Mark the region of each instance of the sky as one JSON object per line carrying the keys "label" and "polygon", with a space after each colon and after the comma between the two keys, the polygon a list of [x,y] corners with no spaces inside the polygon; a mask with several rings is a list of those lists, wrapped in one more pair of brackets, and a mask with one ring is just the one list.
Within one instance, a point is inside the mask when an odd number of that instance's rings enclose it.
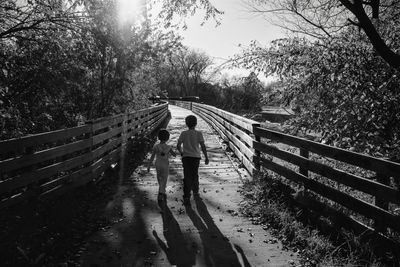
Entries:
{"label": "sky", "polygon": [[[183,44],[193,48],[202,50],[213,58],[217,65],[222,63],[241,51],[239,44],[245,47],[249,45],[252,40],[256,40],[262,45],[268,45],[271,41],[285,36],[284,30],[277,26],[273,25],[264,18],[253,13],[249,12],[242,0],[214,0],[212,2],[216,8],[224,12],[221,18],[221,25],[217,26],[214,20],[207,21],[202,27],[201,24],[203,20],[203,13],[200,12],[193,17],[186,19],[188,27],[186,31],[182,31],[183,40]],[[248,71],[243,69],[232,69],[222,71],[232,75],[236,75],[243,76],[248,74]],[[260,75],[259,78],[267,82],[272,79]]]}
{"label": "sky", "polygon": [[[218,63],[228,59],[241,51],[239,44],[245,47],[249,45],[252,40],[256,40],[262,45],[268,45],[272,40],[284,37],[284,30],[277,26],[271,24],[267,20],[248,11],[242,0],[214,0],[213,3],[216,8],[225,12],[221,17],[221,25],[217,26],[213,20],[208,21],[201,27],[202,18],[202,14],[200,13],[191,18],[187,19],[188,30],[182,32],[183,42],[187,46],[205,51],[209,55],[214,58]],[[245,71],[231,70],[230,73],[242,73]]]}
{"label": "sky", "polygon": [[[248,11],[245,4],[245,0],[210,0],[218,10],[225,12],[220,16],[221,24],[217,27],[215,21],[211,19],[201,26],[205,14],[201,10],[192,17],[185,18],[187,29],[180,32],[183,44],[189,47],[203,51],[212,57],[217,66],[221,64],[241,51],[239,44],[245,47],[249,45],[252,40],[256,40],[262,45],[268,45],[272,40],[284,37],[284,30],[277,26],[273,25],[264,18]],[[137,9],[138,4],[146,0],[119,0],[120,4],[121,18],[128,17],[132,17],[132,11]],[[233,75],[246,76],[249,72],[243,69],[232,69],[221,71]],[[268,82],[270,79],[260,75],[260,79]]]}

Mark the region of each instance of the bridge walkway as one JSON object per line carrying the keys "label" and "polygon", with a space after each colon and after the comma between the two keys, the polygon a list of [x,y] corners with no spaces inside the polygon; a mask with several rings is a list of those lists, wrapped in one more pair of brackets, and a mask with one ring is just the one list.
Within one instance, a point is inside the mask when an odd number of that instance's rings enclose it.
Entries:
{"label": "bridge walkway", "polygon": [[[170,174],[167,186],[167,208],[165,213],[161,214],[157,202],[157,185],[154,168],[147,174],[145,162],[125,179],[120,185],[118,191],[106,207],[105,216],[111,222],[109,226],[94,234],[87,242],[81,257],[81,266],[248,266],[287,266],[298,265],[298,259],[295,253],[288,251],[261,225],[255,225],[247,218],[241,217],[237,212],[242,198],[239,191],[246,174],[238,169],[225,151],[215,131],[203,120],[197,116],[198,120],[197,129],[203,132],[211,164],[206,165],[201,161],[199,173],[201,200],[191,200],[191,207],[184,207],[182,201],[182,188],[183,170],[179,156],[170,160]],[[167,128],[172,135],[168,143],[175,147],[180,132],[186,129],[184,119],[191,111],[170,105],[172,117]]]}

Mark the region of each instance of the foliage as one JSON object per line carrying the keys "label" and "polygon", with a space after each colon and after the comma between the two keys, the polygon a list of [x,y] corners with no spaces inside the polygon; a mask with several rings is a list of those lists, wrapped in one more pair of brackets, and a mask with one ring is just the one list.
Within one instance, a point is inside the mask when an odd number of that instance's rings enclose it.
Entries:
{"label": "foliage", "polygon": [[[276,15],[275,23],[280,26],[294,33],[314,37],[312,38],[327,39],[340,38],[341,33],[349,28],[353,29],[357,28],[364,32],[369,42],[383,59],[392,67],[398,69],[400,68],[400,55],[397,46],[392,45],[392,39],[398,39],[399,35],[398,27],[400,18],[399,9],[400,5],[400,1],[384,0],[372,0],[368,1],[358,0],[282,0],[277,1],[265,0],[250,0],[246,2],[250,10],[262,14],[267,14],[272,13]],[[352,45],[359,45],[356,41]]]}
{"label": "foliage", "polygon": [[283,39],[274,41],[269,49],[261,48],[254,43],[240,58],[242,65],[252,68],[262,69],[267,75],[273,73],[277,74],[285,85],[285,97],[286,103],[298,108],[299,116],[290,123],[296,131],[303,131],[312,130],[322,134],[322,142],[377,156],[389,157],[394,159],[399,157],[400,149],[400,93],[399,89],[400,81],[397,71],[389,67],[382,58],[378,56],[369,43],[366,37],[356,31],[349,30],[343,33],[340,39],[329,40],[312,42],[304,39]]}
{"label": "foliage", "polygon": [[[201,1],[195,0],[184,1],[176,0],[153,0],[152,2],[154,5],[161,4],[161,11],[159,16],[162,20],[166,22],[165,27],[175,26],[179,24],[174,24],[174,19],[178,16],[182,18],[191,15],[195,14],[197,10],[202,9],[204,12],[204,18],[203,22],[208,19],[213,18],[219,25],[218,16],[224,13],[213,6],[209,0],[199,0]],[[186,25],[183,26],[186,28]]]}
{"label": "foliage", "polygon": [[146,18],[139,24],[122,24],[118,21],[116,0],[94,0],[82,2],[65,0],[53,1],[29,1],[25,3],[15,0],[8,0],[0,4],[0,58],[0,140],[33,133],[74,126],[87,119],[138,109],[150,104],[147,98],[159,91],[156,75],[160,63],[179,43],[179,38],[171,31],[160,31]]}
{"label": "foliage", "polygon": [[204,80],[204,76],[206,71],[213,63],[210,57],[206,53],[185,47],[181,47],[169,55],[163,63],[162,67],[164,71],[164,76],[160,77],[160,86],[168,92],[170,97],[197,95],[199,95],[198,87]]}
{"label": "foliage", "polygon": [[[269,172],[267,173],[260,173],[252,182],[246,182],[242,188],[241,194],[245,197],[240,209],[244,215],[250,217],[253,222],[264,225],[273,233],[275,237],[280,239],[285,247],[289,247],[298,251],[301,258],[301,263],[305,266],[384,266],[393,264],[395,260],[386,255],[381,258],[373,252],[374,242],[366,242],[352,233],[343,230],[333,229],[326,223],[318,225],[322,218],[319,214],[314,214],[298,206],[293,199],[294,190],[275,174]],[[273,239],[269,239],[270,243],[277,242]]]}
{"label": "foliage", "polygon": [[217,101],[217,106],[223,109],[235,112],[244,111],[257,111],[261,109],[261,102],[262,98],[261,94],[264,89],[264,86],[258,78],[256,74],[253,72],[246,77],[238,79],[232,83],[228,81],[224,81],[221,86],[220,93],[220,97]]}

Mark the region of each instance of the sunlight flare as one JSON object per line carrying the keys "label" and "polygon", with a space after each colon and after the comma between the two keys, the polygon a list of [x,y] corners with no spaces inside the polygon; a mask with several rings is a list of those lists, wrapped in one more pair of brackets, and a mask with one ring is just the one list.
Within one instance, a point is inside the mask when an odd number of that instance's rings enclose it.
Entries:
{"label": "sunlight flare", "polygon": [[144,17],[145,13],[146,0],[117,0],[118,16],[118,17],[120,24],[131,23],[136,23]]}

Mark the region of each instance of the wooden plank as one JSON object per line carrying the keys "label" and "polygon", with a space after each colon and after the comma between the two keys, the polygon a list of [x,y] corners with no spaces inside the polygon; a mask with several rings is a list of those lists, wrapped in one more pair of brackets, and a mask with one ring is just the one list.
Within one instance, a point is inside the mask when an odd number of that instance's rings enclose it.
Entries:
{"label": "wooden plank", "polygon": [[77,177],[73,179],[71,183],[63,184],[62,184],[40,194],[39,197],[40,200],[44,200],[55,197],[56,196],[62,195],[70,191],[75,188],[86,184],[93,180],[93,176],[91,172],[87,172],[83,173],[79,176],[75,176]]}
{"label": "wooden plank", "polygon": [[122,142],[122,140],[118,138],[119,139],[114,139],[107,143],[91,151],[91,159],[94,160],[96,159],[105,153],[106,153],[115,149],[115,147],[121,144]]}
{"label": "wooden plank", "polygon": [[157,119],[152,127],[152,131],[153,131],[159,127],[166,118],[168,115],[167,113],[163,113],[159,119]]}
{"label": "wooden plank", "polygon": [[213,113],[207,110],[197,107],[196,106],[193,110],[197,112],[202,112],[206,113],[210,115],[215,119],[220,122],[220,124],[224,126],[226,128],[231,132],[241,138],[239,139],[242,140],[250,147],[252,146],[253,139],[250,135],[238,128],[231,124],[227,121],[222,118],[223,117],[218,116],[214,116],[213,117]]}
{"label": "wooden plank", "polygon": [[301,138],[262,128],[258,127],[255,127],[254,134],[262,137],[307,150],[314,153],[331,158],[370,170],[382,173],[382,174],[393,177],[400,182],[400,164],[398,163],[392,162],[366,155],[345,150],[345,149],[338,148],[311,141]]}
{"label": "wooden plank", "polygon": [[55,147],[37,152],[33,153],[34,154],[23,155],[17,158],[7,159],[9,160],[0,161],[0,168],[2,173],[4,173],[18,169],[24,168],[24,167],[39,163],[60,157],[78,151],[89,148],[92,144],[90,139],[83,140]]}
{"label": "wooden plank", "polygon": [[[386,198],[386,196],[384,197],[380,196],[376,196],[375,199],[375,205],[385,210],[388,210],[389,208],[389,204]],[[375,227],[376,230],[381,232],[386,233],[385,222],[380,218],[374,221]],[[382,174],[378,173],[377,174],[377,181],[382,184],[389,185],[390,183],[390,177],[388,177]],[[400,191],[395,190],[399,193],[399,199],[400,197]]]}
{"label": "wooden plank", "polygon": [[364,201],[355,198],[347,194],[335,189],[308,178],[296,172],[271,161],[261,158],[259,160],[264,167],[281,175],[288,179],[301,184],[302,183],[310,190],[343,206],[366,217],[374,219],[381,218],[385,221],[386,225],[398,231],[400,230],[400,216],[396,216],[382,209]]}
{"label": "wooden plank", "polygon": [[203,104],[193,103],[193,107],[200,107],[209,110],[218,115],[219,115],[229,121],[251,132],[253,131],[253,124],[259,125],[260,124],[256,121],[251,120],[232,113],[216,108],[215,107]]}
{"label": "wooden plank", "polygon": [[120,127],[114,128],[107,132],[96,135],[93,136],[93,145],[96,145],[104,141],[105,140],[109,139],[116,138],[116,136],[122,133],[123,128],[121,125]]}
{"label": "wooden plank", "polygon": [[226,142],[229,142],[229,138],[214,124],[214,122],[205,117],[203,113],[199,113],[196,115],[198,115],[209,124],[211,125],[214,130],[218,132],[219,136]]}
{"label": "wooden plank", "polygon": [[204,113],[206,117],[207,117],[215,123],[225,135],[229,138],[230,142],[233,142],[237,148],[241,151],[241,153],[245,155],[249,160],[251,162],[253,161],[254,151],[253,151],[249,148],[231,133],[229,131],[210,115],[205,113]]}
{"label": "wooden plank", "polygon": [[241,152],[233,143],[229,142],[229,146],[234,152],[238,159],[239,159],[250,174],[253,175],[256,170],[254,166]]}
{"label": "wooden plank", "polygon": [[83,165],[91,161],[91,153],[89,152],[82,155],[69,159],[65,161],[56,163],[52,165],[37,169],[28,173],[22,174],[21,176],[12,178],[4,181],[0,182],[0,194],[11,191],[19,187],[27,186],[32,183],[35,183],[41,180],[52,176],[58,173],[69,170],[76,167]]}
{"label": "wooden plank", "polygon": [[45,144],[67,139],[85,134],[91,131],[91,125],[84,125],[77,127],[59,130],[32,135],[25,136],[23,137],[0,141],[0,154],[4,154],[13,151],[22,151],[25,147],[29,147],[34,146]]}
{"label": "wooden plank", "polygon": [[157,111],[157,115],[149,120],[147,121],[147,125],[146,127],[149,132],[153,131],[156,127],[157,122],[165,115],[166,117],[167,113],[163,110],[162,110],[158,112]]}
{"label": "wooden plank", "polygon": [[376,239],[384,243],[393,245],[397,247],[400,245],[399,243],[377,232],[372,228],[346,215],[332,207],[328,206],[328,205],[321,202],[316,199],[303,196],[299,198],[295,196],[294,200],[305,207],[310,209],[328,218],[337,226],[343,227],[349,230],[354,231],[356,235],[361,235]]}
{"label": "wooden plank", "polygon": [[254,142],[255,149],[291,163],[302,167],[335,181],[358,190],[374,196],[377,196],[393,203],[400,204],[400,192],[392,187],[367,179],[351,174],[345,172],[311,160],[286,151],[281,150],[273,146],[258,142]]}
{"label": "wooden plank", "polygon": [[40,184],[41,193],[42,191],[41,196],[46,195],[46,191],[47,192],[58,186],[67,184],[71,183],[76,179],[77,179],[83,175],[91,172],[91,165],[87,167],[83,168],[71,173],[62,176],[47,182],[41,185]]}
{"label": "wooden plank", "polygon": [[36,195],[36,192],[35,192],[31,190],[30,191],[22,192],[18,194],[14,195],[10,198],[2,200],[0,203],[0,210],[11,206],[19,203],[32,197]]}
{"label": "wooden plank", "polygon": [[231,142],[229,142],[229,138],[220,130],[218,126],[216,126],[215,121],[213,121],[208,117],[203,116],[206,115],[203,113],[198,115],[200,116],[200,117],[213,126],[214,129],[218,132],[223,139],[225,138],[227,142],[228,140],[228,145],[233,152],[234,152],[238,159],[240,159],[243,164],[250,174],[254,174],[255,170],[256,170],[254,166],[251,161],[248,160],[245,155],[241,152],[239,148],[235,146],[235,144]]}
{"label": "wooden plank", "polygon": [[104,128],[113,126],[122,123],[124,116],[124,114],[119,114],[117,115],[96,119],[92,121],[91,122],[93,126],[93,131],[97,131]]}

